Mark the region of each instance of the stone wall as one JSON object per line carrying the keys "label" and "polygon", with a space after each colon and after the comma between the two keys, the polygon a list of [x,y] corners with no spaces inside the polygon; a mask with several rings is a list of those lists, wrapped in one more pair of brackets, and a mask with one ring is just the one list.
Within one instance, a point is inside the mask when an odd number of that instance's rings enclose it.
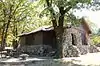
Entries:
{"label": "stone wall", "polygon": [[51,46],[47,45],[30,45],[26,46],[28,45],[23,45],[22,47],[18,48],[18,51],[21,53],[26,53],[30,55],[31,56],[41,56],[39,57],[43,56],[47,56],[46,57],[54,55],[51,53],[55,51],[54,50]]}
{"label": "stone wall", "polygon": [[[67,57],[78,57],[79,56],[79,52],[77,47],[75,47],[72,43],[72,34],[71,36],[72,32],[72,28],[68,28],[70,29],[65,29],[64,32],[63,36],[64,40],[63,38],[63,44],[64,56]],[[80,43],[75,43],[78,44]],[[74,32],[75,32],[75,31],[74,30]],[[77,45],[76,44],[76,46],[77,46]]]}
{"label": "stone wall", "polygon": [[[65,57],[76,57],[80,55],[83,55],[89,53],[99,52],[99,49],[98,50],[96,46],[93,45],[91,45],[91,42],[90,39],[88,39],[89,40],[87,45],[84,45],[84,43],[82,43],[82,37],[81,37],[81,32],[79,28],[72,27],[73,28],[65,29],[64,33],[65,32],[63,36],[64,40],[63,40],[64,42],[63,42],[63,47],[64,47],[64,54],[65,54]],[[72,33],[74,35],[74,42],[73,42]],[[73,43],[75,43],[73,44]]]}

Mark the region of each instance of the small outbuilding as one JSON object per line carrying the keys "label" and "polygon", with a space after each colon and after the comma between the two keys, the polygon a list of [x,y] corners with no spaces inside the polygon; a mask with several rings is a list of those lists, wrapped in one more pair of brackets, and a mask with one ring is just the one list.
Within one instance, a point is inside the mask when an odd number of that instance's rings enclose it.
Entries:
{"label": "small outbuilding", "polygon": [[49,45],[53,48],[56,48],[56,40],[55,33],[53,29],[53,27],[41,27],[33,31],[28,33],[24,33],[18,36],[20,37],[19,41],[20,45]]}

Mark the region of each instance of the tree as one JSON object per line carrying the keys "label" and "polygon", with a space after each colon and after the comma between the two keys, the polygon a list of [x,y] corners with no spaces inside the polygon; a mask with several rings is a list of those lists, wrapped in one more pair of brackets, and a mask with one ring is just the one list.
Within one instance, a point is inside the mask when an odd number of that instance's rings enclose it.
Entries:
{"label": "tree", "polygon": [[65,25],[67,24],[65,23],[69,23],[67,22],[71,23],[72,26],[77,27],[81,24],[80,23],[81,19],[77,19],[75,15],[72,13],[68,14],[67,16],[65,15],[66,18],[64,19],[67,21],[64,21]]}
{"label": "tree", "polygon": [[[26,0],[1,0],[0,3],[1,6],[0,7],[1,7],[0,12],[0,16],[1,20],[0,18],[0,23],[2,27],[1,28],[2,36],[1,34],[2,38],[1,42],[3,49],[6,45],[7,38],[10,32],[11,34],[12,32],[13,38],[14,36],[13,41],[17,42],[16,41],[16,40],[18,33],[19,26],[17,25],[21,24],[26,21],[28,22],[29,21],[31,17],[30,16],[30,15],[32,12],[33,11],[31,7],[32,6],[31,3],[30,3]],[[27,19],[28,17],[29,19]]]}
{"label": "tree", "polygon": [[[49,17],[48,19],[46,16],[43,15],[44,16],[40,15],[41,10],[40,9],[40,8],[43,9],[42,6],[39,6],[37,1],[33,2],[29,2],[28,0],[1,0],[0,3],[0,41],[2,45],[3,49],[4,48],[6,44],[7,47],[8,45],[12,46],[13,43],[15,45],[17,43],[18,39],[18,35],[22,33],[31,31],[41,26],[45,25],[49,25],[50,23]],[[45,17],[47,18],[45,19],[44,19]]]}
{"label": "tree", "polygon": [[[55,33],[56,33],[57,47],[57,52],[58,50],[57,54],[58,58],[63,58],[64,56],[63,41],[64,43],[63,39],[65,39],[63,36],[64,31],[65,33],[64,28],[64,22],[65,14],[69,13],[70,10],[75,8],[76,6],[77,8],[77,4],[82,3],[86,3],[86,4],[90,3],[90,0],[45,0],[45,4],[44,2],[45,6],[47,6],[47,8],[46,8],[49,12],[51,16],[51,21],[54,28]],[[43,3],[44,0],[41,0],[39,1]]]}

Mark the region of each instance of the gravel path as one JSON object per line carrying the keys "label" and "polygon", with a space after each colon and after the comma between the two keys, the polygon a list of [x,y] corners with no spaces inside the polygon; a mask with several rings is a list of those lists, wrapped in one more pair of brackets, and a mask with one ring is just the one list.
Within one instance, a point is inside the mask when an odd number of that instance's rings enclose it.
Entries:
{"label": "gravel path", "polygon": [[[25,63],[26,61],[36,61],[36,63],[35,64],[33,63],[33,65],[32,66],[34,65],[34,66],[40,66],[39,64],[41,64],[41,66],[47,65],[46,66],[49,65],[49,66],[100,66],[100,52],[97,52],[97,53],[89,53],[85,55],[80,55],[80,57],[63,58],[63,59],[39,59],[39,58],[30,58],[24,61]],[[15,62],[15,63],[18,63],[22,61],[18,61],[18,58],[12,58],[12,59],[8,59],[4,61],[2,60],[1,62],[5,62],[5,63],[8,63],[9,62],[9,63],[14,63]],[[58,63],[55,62],[55,61],[52,60],[56,60]],[[64,62],[63,65],[61,65],[63,61]],[[39,62],[39,61],[42,61],[42,62]],[[58,61],[60,61],[59,63]],[[37,65],[35,65],[35,64],[37,64]],[[42,60],[43,60],[43,61]],[[68,62],[69,62],[69,63]],[[52,64],[52,65],[51,65]],[[0,65],[1,66],[1,65]]]}
{"label": "gravel path", "polygon": [[[85,55],[81,55],[80,57],[70,58],[69,59],[74,60],[72,62],[76,64],[83,65],[87,65],[85,66],[90,65],[90,66],[93,65],[100,66],[100,52],[96,52],[98,53],[89,53]],[[68,58],[63,58],[67,60],[68,60]]]}

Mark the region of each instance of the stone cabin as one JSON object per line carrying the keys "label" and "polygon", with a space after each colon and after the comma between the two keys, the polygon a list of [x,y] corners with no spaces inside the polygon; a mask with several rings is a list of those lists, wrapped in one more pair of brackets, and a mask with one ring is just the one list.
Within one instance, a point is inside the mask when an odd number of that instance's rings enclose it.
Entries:
{"label": "stone cabin", "polygon": [[[19,42],[21,49],[22,50],[26,51],[24,52],[29,52],[30,53],[34,52],[36,47],[38,47],[38,49],[42,49],[39,47],[49,46],[49,49],[56,49],[57,48],[56,43],[56,38],[55,33],[53,29],[53,27],[41,27],[33,31],[28,33],[24,33],[18,36],[20,37]],[[68,33],[66,36],[68,37],[67,40],[68,40],[68,44],[70,44],[74,46],[76,46],[80,48],[81,48],[82,45],[84,45],[84,43],[82,43],[81,34],[78,27],[72,27],[70,28],[66,28]],[[51,50],[48,50],[49,53]]]}
{"label": "stone cabin", "polygon": [[[55,33],[53,29],[53,27],[41,27],[33,31],[28,33],[24,33],[18,36],[20,37],[19,42],[20,45],[48,45],[52,47],[52,48],[56,48],[56,38]],[[71,40],[70,40],[72,43],[72,45],[76,45],[80,43],[82,44],[81,38],[80,35],[81,37],[80,32],[78,29],[80,28],[75,27],[77,28],[73,27],[71,28],[65,28],[68,30],[69,34],[67,35],[71,34]]]}

